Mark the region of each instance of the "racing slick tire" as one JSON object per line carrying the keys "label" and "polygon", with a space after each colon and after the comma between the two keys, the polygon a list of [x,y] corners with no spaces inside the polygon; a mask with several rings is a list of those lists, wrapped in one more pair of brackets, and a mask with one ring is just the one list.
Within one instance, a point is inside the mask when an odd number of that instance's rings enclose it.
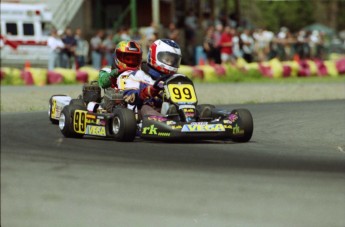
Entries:
{"label": "racing slick tire", "polygon": [[70,105],[74,105],[77,106],[75,105],[81,106],[85,106],[85,104],[83,100],[81,99],[73,99],[70,101]]}
{"label": "racing slick tire", "polygon": [[[234,142],[238,142],[242,143],[247,142],[251,139],[253,132],[254,125],[253,124],[253,119],[251,113],[246,109],[236,109],[231,112],[231,114],[235,114],[238,116],[238,120],[237,121],[240,128],[240,129],[244,131],[244,133],[242,134],[234,134],[232,135],[232,139]],[[237,111],[237,115],[236,113]]]}
{"label": "racing slick tire", "polygon": [[111,121],[111,129],[114,137],[116,141],[127,142],[132,142],[135,138],[137,130],[137,125],[136,121],[135,114],[133,111],[126,108],[115,108],[113,112],[114,113],[114,117]]}
{"label": "racing slick tire", "polygon": [[199,104],[201,105],[197,105],[196,107],[197,113],[198,111],[199,118],[212,118],[212,110],[216,108],[214,105],[208,104]]}
{"label": "racing slick tire", "polygon": [[67,105],[63,108],[59,121],[59,126],[60,130],[65,137],[70,138],[81,138],[85,135],[78,133],[75,132],[73,127],[74,117],[74,111],[78,109],[85,110],[86,110],[85,106],[75,105]]}
{"label": "racing slick tire", "polygon": [[58,124],[59,122],[60,121],[52,118],[51,117],[52,110],[53,106],[53,102],[52,101],[54,96],[67,96],[65,95],[54,95],[50,97],[49,101],[48,112],[49,120],[50,120],[52,124]]}

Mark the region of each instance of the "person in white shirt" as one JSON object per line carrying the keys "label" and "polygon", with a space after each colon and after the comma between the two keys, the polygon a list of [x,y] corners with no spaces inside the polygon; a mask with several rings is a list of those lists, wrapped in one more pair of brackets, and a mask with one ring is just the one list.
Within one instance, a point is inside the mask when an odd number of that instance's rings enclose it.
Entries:
{"label": "person in white shirt", "polygon": [[60,67],[61,63],[61,49],[65,48],[64,47],[64,45],[60,37],[59,37],[56,29],[53,29],[51,32],[51,36],[48,38],[47,43],[51,50],[48,63],[48,70],[52,70],[56,67]]}

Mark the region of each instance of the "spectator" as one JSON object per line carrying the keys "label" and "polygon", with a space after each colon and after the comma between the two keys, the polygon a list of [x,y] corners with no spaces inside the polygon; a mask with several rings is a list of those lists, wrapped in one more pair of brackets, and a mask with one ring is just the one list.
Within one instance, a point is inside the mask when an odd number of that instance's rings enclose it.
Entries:
{"label": "spectator", "polygon": [[251,33],[250,29],[246,28],[248,29],[244,29],[244,31],[241,35],[240,37],[243,43],[243,58],[249,63],[253,62],[254,43],[254,40]]}
{"label": "spectator", "polygon": [[194,63],[194,50],[196,39],[196,32],[198,28],[197,17],[196,17],[193,9],[190,9],[187,17],[186,17],[184,22],[185,26],[185,30],[186,48],[186,52],[187,56],[183,59],[186,60],[186,63],[189,64],[193,65]]}
{"label": "spectator", "polygon": [[235,58],[235,59],[242,58],[243,56],[243,43],[240,37],[241,33],[241,29],[235,30],[234,28],[234,32],[232,40],[233,44],[233,54]]}
{"label": "spectator", "polygon": [[52,70],[56,67],[60,67],[61,65],[61,51],[64,47],[64,45],[61,39],[58,34],[56,29],[52,29],[51,34],[48,39],[47,42],[47,44],[50,49],[50,53],[48,65],[48,70]]}
{"label": "spectator", "polygon": [[124,28],[119,28],[121,29],[118,29],[116,33],[114,35],[112,39],[112,41],[115,46],[120,42],[121,42],[121,37],[122,29]]}
{"label": "spectator", "polygon": [[115,47],[113,41],[113,34],[111,33],[109,33],[103,41],[102,43],[104,54],[105,59],[107,63],[107,66],[112,66],[113,62],[113,54]]}
{"label": "spectator", "polygon": [[129,28],[128,27],[124,27],[121,32],[120,36],[120,40],[123,41],[130,41],[131,39],[129,32]]}
{"label": "spectator", "polygon": [[93,67],[98,70],[102,67],[102,63],[103,51],[102,40],[104,35],[104,31],[103,30],[99,30],[91,40],[90,43],[91,43],[91,47],[92,53],[91,51],[92,63]]}
{"label": "spectator", "polygon": [[232,45],[233,47],[232,38],[233,38],[232,31],[231,27],[229,25],[225,26],[225,27],[220,40],[220,44],[219,44],[221,48],[220,50],[221,56],[221,62],[222,64],[227,63],[229,63],[233,61],[233,56]]}
{"label": "spectator", "polygon": [[155,34],[153,33],[158,33],[157,24],[156,26],[155,22],[152,21],[149,27],[146,27],[144,30],[144,38],[147,40],[153,36]]}
{"label": "spectator", "polygon": [[64,48],[62,51],[62,67],[65,68],[71,68],[74,62],[75,52],[76,47],[77,43],[72,31],[72,29],[68,27],[65,31],[65,35],[62,39],[62,40],[64,44]]}
{"label": "spectator", "polygon": [[75,52],[77,67],[78,68],[83,67],[86,63],[88,57],[89,49],[89,45],[88,41],[84,39],[82,32],[82,31],[79,27],[75,32],[75,37],[77,44]]}
{"label": "spectator", "polygon": [[166,33],[166,37],[169,39],[173,40],[178,43],[180,36],[179,38],[180,33],[178,29],[176,27],[175,23],[171,22],[169,25],[168,29]]}
{"label": "spectator", "polygon": [[215,58],[216,50],[214,40],[214,28],[215,27],[211,26],[207,29],[205,38],[203,42],[203,49],[207,57],[207,64],[214,64],[215,62]]}
{"label": "spectator", "polygon": [[221,64],[221,56],[220,49],[221,49],[220,45],[220,41],[223,31],[223,25],[221,23],[217,23],[215,27],[214,36],[215,53],[215,63],[217,64]]}

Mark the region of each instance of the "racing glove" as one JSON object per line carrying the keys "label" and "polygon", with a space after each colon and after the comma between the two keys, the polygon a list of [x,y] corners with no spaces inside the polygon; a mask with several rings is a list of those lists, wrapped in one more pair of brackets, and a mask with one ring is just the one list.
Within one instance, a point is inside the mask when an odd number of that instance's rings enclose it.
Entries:
{"label": "racing glove", "polygon": [[114,68],[116,69],[110,70],[112,71],[108,74],[112,77],[117,77],[119,74],[118,69]]}
{"label": "racing glove", "polygon": [[140,99],[144,100],[147,99],[157,96],[159,93],[160,89],[157,89],[155,88],[151,85],[144,88],[144,89],[140,91],[139,95]]}

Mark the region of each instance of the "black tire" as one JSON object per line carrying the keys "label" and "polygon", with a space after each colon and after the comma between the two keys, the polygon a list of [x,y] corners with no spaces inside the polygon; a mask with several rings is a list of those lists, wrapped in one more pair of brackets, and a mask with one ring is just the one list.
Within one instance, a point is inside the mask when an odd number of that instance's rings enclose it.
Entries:
{"label": "black tire", "polygon": [[71,105],[78,106],[76,105],[81,106],[85,106],[85,102],[81,99],[73,99],[70,101],[70,105]]}
{"label": "black tire", "polygon": [[204,112],[203,111],[205,108],[209,108],[211,111],[207,111],[208,113],[203,117],[212,118],[212,111],[214,108],[215,110],[215,106],[210,104],[199,104],[201,105],[197,105],[196,108],[197,111],[199,116],[202,115],[200,114]]}
{"label": "black tire", "polygon": [[59,122],[60,121],[52,118],[51,119],[52,105],[53,105],[52,100],[54,96],[67,96],[65,95],[54,95],[50,97],[49,101],[48,112],[49,120],[50,120],[52,124],[58,124]]}
{"label": "black tire", "polygon": [[243,134],[234,134],[232,135],[232,139],[233,141],[242,143],[247,142],[251,139],[253,132],[254,127],[253,123],[253,119],[251,113],[246,109],[236,109],[231,112],[231,114],[236,114],[238,117],[237,123],[241,130],[245,131],[244,132]]}
{"label": "black tire", "polygon": [[74,111],[78,109],[86,110],[85,109],[85,107],[76,105],[66,105],[62,110],[59,122],[59,126],[60,130],[65,137],[70,138],[82,138],[84,135],[75,132],[73,127],[74,117]]}
{"label": "black tire", "polygon": [[135,116],[134,112],[126,108],[115,108],[113,114],[114,112],[114,116],[111,122],[111,129],[114,137],[116,141],[127,142],[132,142],[135,138],[137,130],[137,125]]}

